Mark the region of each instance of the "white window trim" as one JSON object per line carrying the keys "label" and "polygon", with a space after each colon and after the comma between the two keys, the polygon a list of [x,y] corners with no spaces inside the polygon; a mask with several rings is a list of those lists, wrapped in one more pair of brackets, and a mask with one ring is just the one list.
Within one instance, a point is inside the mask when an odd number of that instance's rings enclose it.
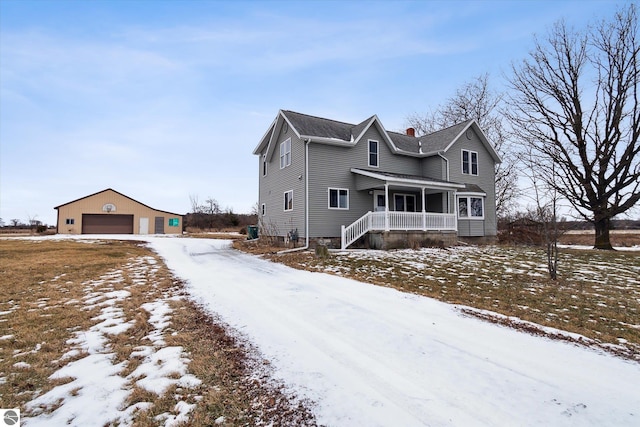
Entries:
{"label": "white window trim", "polygon": [[[283,169],[291,165],[292,157],[291,153],[292,149],[291,144],[291,138],[288,138],[280,144],[280,169]],[[288,152],[287,149],[287,144],[288,146]]]}
{"label": "white window trim", "polygon": [[[284,211],[287,212],[293,211],[293,190],[291,190],[284,192],[284,194],[283,199],[285,203],[284,207]],[[289,208],[288,209],[287,198],[287,194],[289,194],[289,200],[291,207]]]}
{"label": "white window trim", "polygon": [[266,158],[267,156],[265,152],[262,157],[262,177],[267,176],[268,168],[268,163]]}
{"label": "white window trim", "polygon": [[[479,176],[479,157],[478,152],[464,149],[462,149],[461,152],[461,173],[465,175],[478,176]],[[469,172],[464,172],[464,154],[465,152],[469,153]],[[476,160],[476,172],[474,175],[472,172],[473,168],[472,155],[475,154]]]}
{"label": "white window trim", "polygon": [[[485,201],[486,195],[482,193],[466,193],[464,194],[458,194],[456,200],[456,213],[459,219],[472,220],[485,220],[485,212],[486,206]],[[470,208],[471,204],[470,200],[473,198],[481,199],[483,216],[470,216],[471,209]],[[460,199],[466,199],[467,207],[467,216],[461,216],[459,210],[459,203]]]}
{"label": "white window trim", "polygon": [[262,216],[266,215],[266,204],[264,203],[262,203],[261,208],[261,214]]}
{"label": "white window trim", "polygon": [[[380,163],[380,145],[379,141],[375,140],[369,139],[367,145],[367,156],[368,166],[378,168]],[[371,162],[371,142],[375,142],[376,144],[377,151],[376,152],[376,165],[372,165]]]}
{"label": "white window trim", "polygon": [[[328,209],[339,210],[349,210],[349,189],[347,188],[339,188],[329,187],[328,190]],[[332,207],[331,204],[331,191],[336,191],[338,192],[337,196],[338,206],[336,207]],[[346,207],[340,207],[340,191],[346,191]]]}
{"label": "white window trim", "polygon": [[[394,212],[416,212],[417,207],[416,202],[416,198],[415,194],[403,193],[393,193],[392,198]],[[396,211],[395,208],[396,207],[395,198],[397,196],[403,196],[404,198],[404,204],[405,210],[403,211]],[[410,211],[406,210],[407,206],[406,200],[409,197],[413,198],[414,207],[414,211]]]}

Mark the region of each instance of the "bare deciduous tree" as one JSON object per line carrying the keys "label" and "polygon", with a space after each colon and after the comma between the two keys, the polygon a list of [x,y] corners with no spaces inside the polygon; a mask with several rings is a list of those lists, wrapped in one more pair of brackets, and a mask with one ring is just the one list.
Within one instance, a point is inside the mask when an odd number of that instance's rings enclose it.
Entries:
{"label": "bare deciduous tree", "polygon": [[222,212],[220,208],[219,204],[216,199],[209,197],[209,198],[205,200],[204,211],[206,213],[212,215],[218,214]]}
{"label": "bare deciduous tree", "polygon": [[407,124],[415,129],[418,134],[428,134],[470,119],[475,118],[502,159],[502,163],[496,165],[496,209],[498,216],[505,216],[513,207],[513,203],[518,195],[517,179],[515,165],[515,160],[511,153],[500,110],[503,98],[502,94],[494,92],[489,85],[489,74],[482,74],[457,90],[454,96],[448,99],[446,103],[433,110],[422,115],[414,114],[407,117]]}
{"label": "bare deciduous tree", "polygon": [[199,203],[199,198],[197,194],[189,194],[189,196],[191,207],[191,213],[202,213],[202,207]]}
{"label": "bare deciduous tree", "polygon": [[546,39],[536,41],[529,58],[512,66],[513,75],[508,79],[514,91],[508,102],[511,108],[508,116],[518,140],[531,147],[537,157],[545,160],[536,165],[542,173],[545,184],[556,191],[570,203],[583,218],[595,225],[595,249],[612,249],[609,237],[610,222],[613,217],[634,207],[640,199],[640,134],[639,73],[638,60],[639,50],[636,5],[630,4],[628,8],[619,10],[611,21],[604,20],[597,25],[581,31],[568,28],[564,22],[557,23],[550,31]]}
{"label": "bare deciduous tree", "polygon": [[[526,191],[524,198],[528,199],[534,203],[533,208],[529,208],[529,217],[541,225],[540,231],[542,242],[546,248],[547,262],[547,268],[549,276],[552,280],[557,280],[559,263],[558,241],[560,236],[557,214],[558,212],[558,194],[556,190],[547,184],[541,171],[540,165],[544,160],[539,159],[533,149],[529,145],[527,148],[519,153],[519,162],[524,166],[523,170],[523,174],[528,178],[531,188]],[[552,163],[550,167],[552,174],[556,174]]]}

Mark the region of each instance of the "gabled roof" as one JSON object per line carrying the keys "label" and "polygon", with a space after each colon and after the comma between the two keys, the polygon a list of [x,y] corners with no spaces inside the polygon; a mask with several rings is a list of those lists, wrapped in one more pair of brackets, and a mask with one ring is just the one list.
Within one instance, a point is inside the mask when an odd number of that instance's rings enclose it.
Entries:
{"label": "gabled roof", "polygon": [[307,115],[291,111],[282,111],[297,134],[301,136],[312,136],[335,139],[349,142],[352,138],[352,131],[354,125],[333,120],[317,117]]}
{"label": "gabled roof", "polygon": [[358,143],[368,129],[372,126],[376,126],[388,145],[394,153],[417,157],[427,157],[446,152],[469,128],[473,128],[480,138],[483,144],[496,163],[502,161],[487,139],[476,120],[469,120],[427,135],[416,137],[395,132],[388,132],[375,114],[357,125],[285,110],[280,110],[278,115],[254,150],[253,154],[259,154],[268,146],[268,157],[273,152],[275,144],[273,142],[274,136],[278,134],[282,123],[286,122],[299,138],[308,140],[312,142],[348,146],[352,146]]}
{"label": "gabled roof", "polygon": [[101,194],[110,191],[115,193],[120,196],[130,200],[143,206],[149,209],[178,216],[182,216],[181,214],[165,211],[153,208],[132,198],[121,193],[111,188],[107,188],[107,189],[82,197],[55,207],[56,210],[64,206]]}
{"label": "gabled roof", "polygon": [[449,127],[421,137],[420,139],[424,145],[428,146],[432,151],[445,151],[450,145],[454,141],[465,132],[468,127],[475,120],[467,120],[467,121],[459,123]]}

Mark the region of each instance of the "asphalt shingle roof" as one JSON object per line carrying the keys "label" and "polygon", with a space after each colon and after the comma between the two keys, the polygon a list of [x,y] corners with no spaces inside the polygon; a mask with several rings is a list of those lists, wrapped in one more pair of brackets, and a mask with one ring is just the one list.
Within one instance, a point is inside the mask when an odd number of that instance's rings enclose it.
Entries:
{"label": "asphalt shingle roof", "polygon": [[[374,116],[370,117],[359,124],[352,124],[285,110],[284,114],[291,124],[301,135],[337,139],[345,141],[351,141],[361,133]],[[443,151],[464,128],[469,124],[470,120],[424,136],[415,137],[395,132],[387,132],[394,145],[401,151],[416,154]]]}
{"label": "asphalt shingle roof", "polygon": [[283,112],[294,128],[302,135],[330,138],[335,138],[350,142],[354,125],[337,121],[303,114],[291,111],[283,111]]}

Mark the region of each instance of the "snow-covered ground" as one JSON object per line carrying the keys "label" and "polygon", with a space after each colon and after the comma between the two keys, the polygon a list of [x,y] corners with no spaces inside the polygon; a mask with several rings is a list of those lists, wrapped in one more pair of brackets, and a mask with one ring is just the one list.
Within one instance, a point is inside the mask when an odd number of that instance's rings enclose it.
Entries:
{"label": "snow-covered ground", "polygon": [[[533,336],[463,315],[457,307],[430,299],[325,274],[296,270],[232,250],[228,241],[217,240],[135,236],[136,240],[146,239],[177,275],[188,283],[188,292],[207,309],[214,312],[253,343],[274,368],[274,376],[284,382],[293,392],[316,402],[315,413],[320,423],[330,426],[540,426],[640,426],[640,364],[567,343]],[[101,376],[113,382],[119,367],[83,374]],[[152,302],[146,309],[162,318],[162,302]],[[89,343],[79,340],[77,345],[90,351]],[[105,294],[105,298],[117,299],[119,295]],[[106,409],[111,404],[106,401],[101,403]],[[113,398],[122,399],[116,391]]]}
{"label": "snow-covered ground", "polygon": [[[71,307],[77,306],[84,310],[99,309],[101,313],[93,319],[99,322],[87,330],[75,330],[75,337],[67,342],[72,347],[58,362],[70,361],[49,377],[53,380],[67,378],[72,379],[31,400],[26,406],[29,415],[22,418],[23,426],[53,426],[70,425],[74,426],[131,425],[135,411],[150,407],[151,403],[141,402],[125,407],[133,384],[149,392],[162,396],[173,383],[185,389],[199,385],[201,381],[188,373],[188,359],[181,347],[167,345],[164,339],[171,313],[168,301],[180,297],[170,295],[143,304],[140,308],[149,313],[149,322],[153,328],[147,337],[149,345],[136,347],[129,357],[140,360],[139,366],[128,375],[123,375],[127,362],[115,363],[115,355],[109,343],[110,336],[125,333],[135,322],[124,320],[122,305],[131,294],[131,287],[154,281],[158,267],[155,257],[141,257],[124,266],[122,270],[115,270],[82,284],[85,296],[80,300],[67,300],[64,305]],[[188,415],[194,406],[178,399],[173,414],[161,414],[156,420],[158,424],[170,427],[189,419]],[[132,283],[125,286],[125,275],[132,279]],[[40,309],[47,310],[47,301],[42,301]],[[30,369],[26,363],[20,366],[13,365],[19,369]],[[53,279],[49,285],[63,278],[64,274]]]}
{"label": "snow-covered ground", "polygon": [[637,426],[640,422],[640,365],[569,344],[532,336],[462,315],[455,307],[429,299],[329,275],[296,270],[231,250],[228,242],[198,239],[151,239],[151,244],[178,276],[188,281],[191,295],[253,341],[276,368],[276,375],[296,391],[314,400],[319,423],[334,426],[554,425]]}

